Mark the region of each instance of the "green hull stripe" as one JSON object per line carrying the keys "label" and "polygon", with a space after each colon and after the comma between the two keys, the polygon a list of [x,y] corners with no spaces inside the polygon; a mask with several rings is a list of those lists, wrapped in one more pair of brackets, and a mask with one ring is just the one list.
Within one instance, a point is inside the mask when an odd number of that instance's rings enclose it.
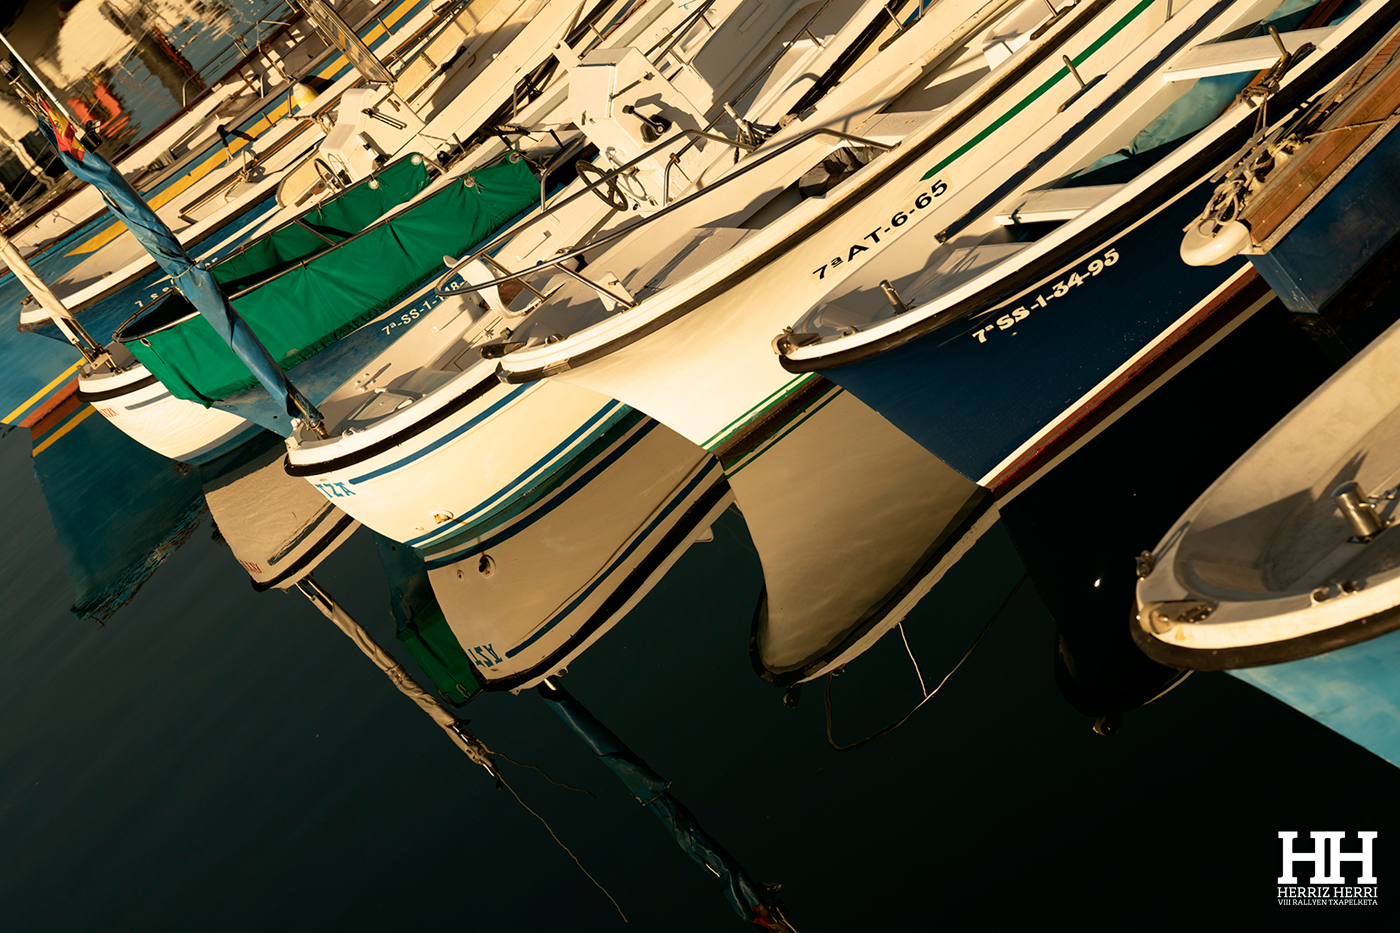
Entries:
{"label": "green hull stripe", "polygon": [[741,459],[725,468],[726,475],[731,478],[751,464],[761,455],[770,449],[844,392],[839,386],[834,386],[835,391],[829,393],[778,433]]}
{"label": "green hull stripe", "polygon": [[730,435],[745,425],[755,416],[790,395],[813,378],[817,374],[809,373],[796,378],[768,396],[722,428],[701,445],[706,450],[711,452]]}
{"label": "green hull stripe", "polygon": [[[1047,81],[990,125],[926,173],[921,180],[926,181],[963,156],[1041,97],[1069,74],[1069,68],[1062,68]],[[1143,0],[1136,7],[1073,60],[1076,66],[1081,65],[1149,7],[1158,0]]]}

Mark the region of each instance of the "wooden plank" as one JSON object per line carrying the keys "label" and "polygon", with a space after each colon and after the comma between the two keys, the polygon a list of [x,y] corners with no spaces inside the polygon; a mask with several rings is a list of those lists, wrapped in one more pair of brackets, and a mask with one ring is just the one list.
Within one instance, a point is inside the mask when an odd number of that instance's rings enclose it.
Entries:
{"label": "wooden plank", "polygon": [[[1173,82],[1190,80],[1219,75],[1255,71],[1271,67],[1280,57],[1278,47],[1271,36],[1266,36],[1211,43],[1188,49],[1163,71],[1165,79]],[[1291,53],[1310,41],[1318,45],[1331,34],[1336,27],[1323,27],[1282,33],[1280,37]]]}
{"label": "wooden plank", "polygon": [[1276,172],[1256,198],[1248,206],[1240,218],[1250,227],[1252,241],[1257,245],[1264,242],[1298,210],[1316,189],[1328,182],[1329,176],[1338,169],[1381,128],[1379,124],[1400,109],[1400,61],[1391,61],[1391,55],[1400,45],[1400,32],[1396,32],[1362,73],[1373,75],[1370,86],[1353,92],[1340,109],[1321,126],[1319,134]]}

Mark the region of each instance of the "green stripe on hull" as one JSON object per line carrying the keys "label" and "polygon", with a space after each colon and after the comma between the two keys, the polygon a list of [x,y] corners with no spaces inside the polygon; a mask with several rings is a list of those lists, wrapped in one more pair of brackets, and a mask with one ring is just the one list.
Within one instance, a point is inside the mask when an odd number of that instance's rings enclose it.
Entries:
{"label": "green stripe on hull", "polygon": [[777,406],[806,385],[817,374],[809,373],[793,379],[730,422],[713,435],[700,446],[708,452],[713,453],[720,447],[724,446],[732,437],[758,417]]}
{"label": "green stripe on hull", "polygon": [[[1061,69],[1029,95],[962,146],[923,175],[920,181],[926,181],[966,154],[1019,114],[1070,74],[1067,67]],[[1143,0],[1139,4],[1075,58],[1073,62],[1077,66],[1083,63],[1158,0]]]}

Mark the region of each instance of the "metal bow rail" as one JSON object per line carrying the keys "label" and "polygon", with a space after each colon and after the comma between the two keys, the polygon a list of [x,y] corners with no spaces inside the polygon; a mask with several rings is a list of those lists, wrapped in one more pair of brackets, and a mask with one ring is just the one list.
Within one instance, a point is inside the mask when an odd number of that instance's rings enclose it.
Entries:
{"label": "metal bow rail", "polygon": [[[750,161],[714,183],[664,207],[636,222],[601,236],[584,245],[567,251],[563,249],[554,257],[517,272],[510,272],[488,253],[506,241],[543,220],[557,210],[601,186],[615,183],[615,179],[637,164],[685,137],[704,137],[751,153],[757,147],[699,130],[683,130],[631,160],[601,175],[578,191],[517,227],[505,231],[493,238],[466,258],[458,261],[438,282],[434,292],[442,297],[473,293],[530,275],[554,268],[623,306],[633,308],[636,303],[562,265],[602,245],[616,241],[666,216],[696,197],[716,190],[736,180],[764,163],[817,136],[828,136],[885,151],[892,150],[894,146],[824,127],[818,127],[803,133]],[[484,283],[449,287],[444,283],[460,274],[461,270],[480,259],[507,275]],[[543,295],[531,287],[532,292],[542,299]]]}

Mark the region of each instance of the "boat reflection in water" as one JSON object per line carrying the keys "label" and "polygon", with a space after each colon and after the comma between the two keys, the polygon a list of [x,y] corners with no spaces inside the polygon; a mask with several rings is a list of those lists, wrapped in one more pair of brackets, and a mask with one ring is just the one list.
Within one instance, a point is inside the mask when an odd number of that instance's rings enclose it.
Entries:
{"label": "boat reflection in water", "polygon": [[799,400],[726,456],[726,470],[763,565],[765,587],[754,616],[750,650],[756,672],[771,684],[787,686],[815,678],[854,659],[904,618],[909,611],[998,518],[990,494],[934,457],[850,394],[819,379]]}
{"label": "boat reflection in water", "polygon": [[573,462],[571,475],[544,487],[499,518],[472,528],[422,552],[436,600],[416,613],[412,624],[425,634],[446,622],[473,664],[484,688],[523,690],[564,667],[628,613],[697,539],[708,539],[709,526],[733,501],[722,470],[710,455],[652,420],[633,413]]}
{"label": "boat reflection in water", "polygon": [[204,492],[222,537],[258,589],[298,589],[450,737],[469,758],[507,788],[492,752],[449,707],[461,707],[483,691],[541,683],[541,695],[575,734],[666,827],[682,850],[723,880],[726,899],[741,917],[767,930],[789,930],[775,886],[758,884],[700,825],[695,815],[667,791],[668,783],[564,689],[544,678],[586,648],[631,609],[732,501],[715,460],[652,421],[637,416],[606,445],[597,445],[577,474],[470,541],[444,546],[445,557],[423,560],[412,548],[375,536],[391,587],[391,605],[403,644],[436,683],[440,698],[431,696],[311,575],[312,570],[360,527],[309,484],[285,473],[280,447],[209,484]]}
{"label": "boat reflection in water", "polygon": [[72,613],[102,624],[133,598],[138,590],[197,527],[204,508],[198,473],[166,459],[135,443],[72,396],[30,424],[35,473],[39,481],[76,595]]}

